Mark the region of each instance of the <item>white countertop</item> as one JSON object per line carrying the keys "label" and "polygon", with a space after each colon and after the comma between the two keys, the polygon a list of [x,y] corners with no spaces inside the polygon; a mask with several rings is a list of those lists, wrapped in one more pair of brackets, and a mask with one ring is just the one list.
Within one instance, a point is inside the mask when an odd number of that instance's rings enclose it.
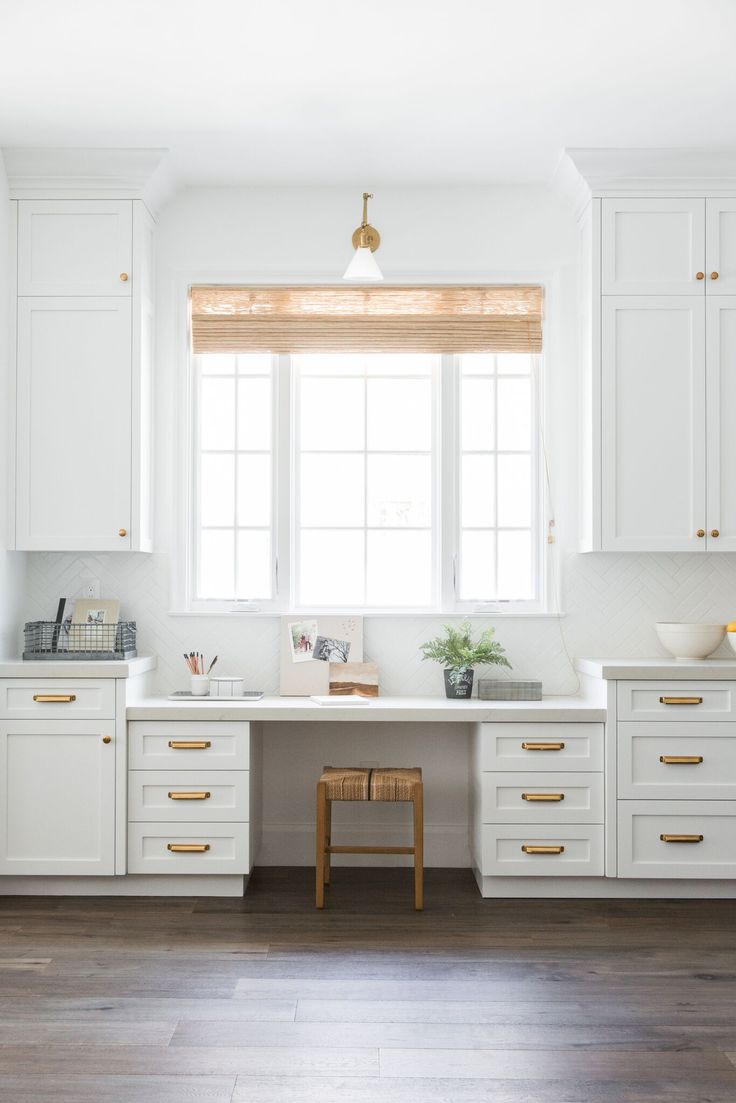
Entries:
{"label": "white countertop", "polygon": [[258,701],[170,701],[165,698],[142,699],[127,707],[128,720],[177,720],[310,721],[447,722],[572,721],[605,722],[606,710],[601,701],[593,697],[557,696],[534,702],[500,701],[496,702],[473,699],[466,701],[449,700],[444,698],[381,697],[356,705],[337,705],[323,706],[306,697],[265,697]]}
{"label": "white countertop", "polygon": [[100,661],[74,660],[26,661],[21,659],[0,661],[0,678],[66,678],[70,679],[89,678],[123,678],[132,677],[155,669],[157,661],[155,656],[140,656],[127,660],[106,660]]}
{"label": "white countertop", "polygon": [[736,659],[679,660],[672,658],[654,658],[650,659],[581,659],[576,662],[576,668],[580,673],[607,680],[631,679],[705,680],[736,679]]}

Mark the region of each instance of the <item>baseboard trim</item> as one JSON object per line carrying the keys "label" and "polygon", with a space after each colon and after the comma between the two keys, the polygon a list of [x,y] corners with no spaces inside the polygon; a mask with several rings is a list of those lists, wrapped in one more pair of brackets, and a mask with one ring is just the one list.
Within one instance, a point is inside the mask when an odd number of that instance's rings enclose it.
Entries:
{"label": "baseboard trim", "polygon": [[153,874],[110,877],[50,877],[18,876],[0,877],[0,896],[153,896],[178,896],[239,897],[243,895],[248,879],[242,876],[218,875],[157,875]]}
{"label": "baseboard trim", "polygon": [[482,876],[476,867],[473,871],[482,896],[488,898],[622,899],[736,899],[736,880],[645,880],[596,877],[500,877]]}

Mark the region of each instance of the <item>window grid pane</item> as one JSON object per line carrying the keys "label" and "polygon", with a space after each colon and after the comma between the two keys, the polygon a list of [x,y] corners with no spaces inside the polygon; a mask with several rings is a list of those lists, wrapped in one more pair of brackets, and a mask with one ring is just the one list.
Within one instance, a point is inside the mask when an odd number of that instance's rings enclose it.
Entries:
{"label": "window grid pane", "polygon": [[[292,357],[296,405],[295,465],[297,474],[295,524],[298,528],[297,603],[351,604],[369,607],[429,607],[432,603],[435,571],[432,475],[437,357],[427,356],[324,354]],[[353,563],[339,561],[349,548]],[[331,592],[327,570],[334,571]],[[315,407],[314,396],[318,395],[323,408]],[[394,478],[387,477],[387,469],[392,467]],[[334,477],[327,477],[332,461]]]}
{"label": "window grid pane", "polygon": [[459,597],[461,601],[528,600],[536,598],[535,543],[537,508],[534,435],[535,395],[534,363],[531,354],[480,354],[460,356],[459,393],[460,428],[459,483]]}
{"label": "window grid pane", "polygon": [[273,557],[272,510],[273,489],[272,448],[273,357],[259,354],[247,355],[210,354],[194,357],[197,400],[196,435],[195,550],[194,595],[197,600],[270,600],[273,596],[272,569]]}

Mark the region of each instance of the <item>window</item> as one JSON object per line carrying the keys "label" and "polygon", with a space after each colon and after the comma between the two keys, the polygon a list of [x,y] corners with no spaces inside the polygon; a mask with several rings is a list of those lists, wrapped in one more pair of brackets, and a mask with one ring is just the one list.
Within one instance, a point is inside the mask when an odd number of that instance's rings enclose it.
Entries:
{"label": "window", "polygon": [[[193,288],[192,458],[186,607],[195,610],[259,609],[265,611],[316,609],[466,611],[500,608],[540,609],[543,597],[539,436],[539,352],[541,348],[541,288]],[[299,350],[266,351],[281,342]]]}

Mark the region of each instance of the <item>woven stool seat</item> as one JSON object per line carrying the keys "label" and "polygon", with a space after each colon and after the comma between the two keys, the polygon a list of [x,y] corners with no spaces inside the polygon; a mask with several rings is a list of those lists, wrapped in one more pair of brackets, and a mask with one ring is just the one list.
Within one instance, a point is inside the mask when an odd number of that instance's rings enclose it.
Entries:
{"label": "woven stool seat", "polygon": [[420,768],[376,768],[371,771],[370,782],[370,799],[377,801],[413,801],[417,786],[422,785],[422,773]]}
{"label": "woven stool seat", "polygon": [[326,800],[351,801],[369,800],[369,782],[371,771],[367,768],[345,768],[325,767],[319,781],[325,783],[326,789]]}

